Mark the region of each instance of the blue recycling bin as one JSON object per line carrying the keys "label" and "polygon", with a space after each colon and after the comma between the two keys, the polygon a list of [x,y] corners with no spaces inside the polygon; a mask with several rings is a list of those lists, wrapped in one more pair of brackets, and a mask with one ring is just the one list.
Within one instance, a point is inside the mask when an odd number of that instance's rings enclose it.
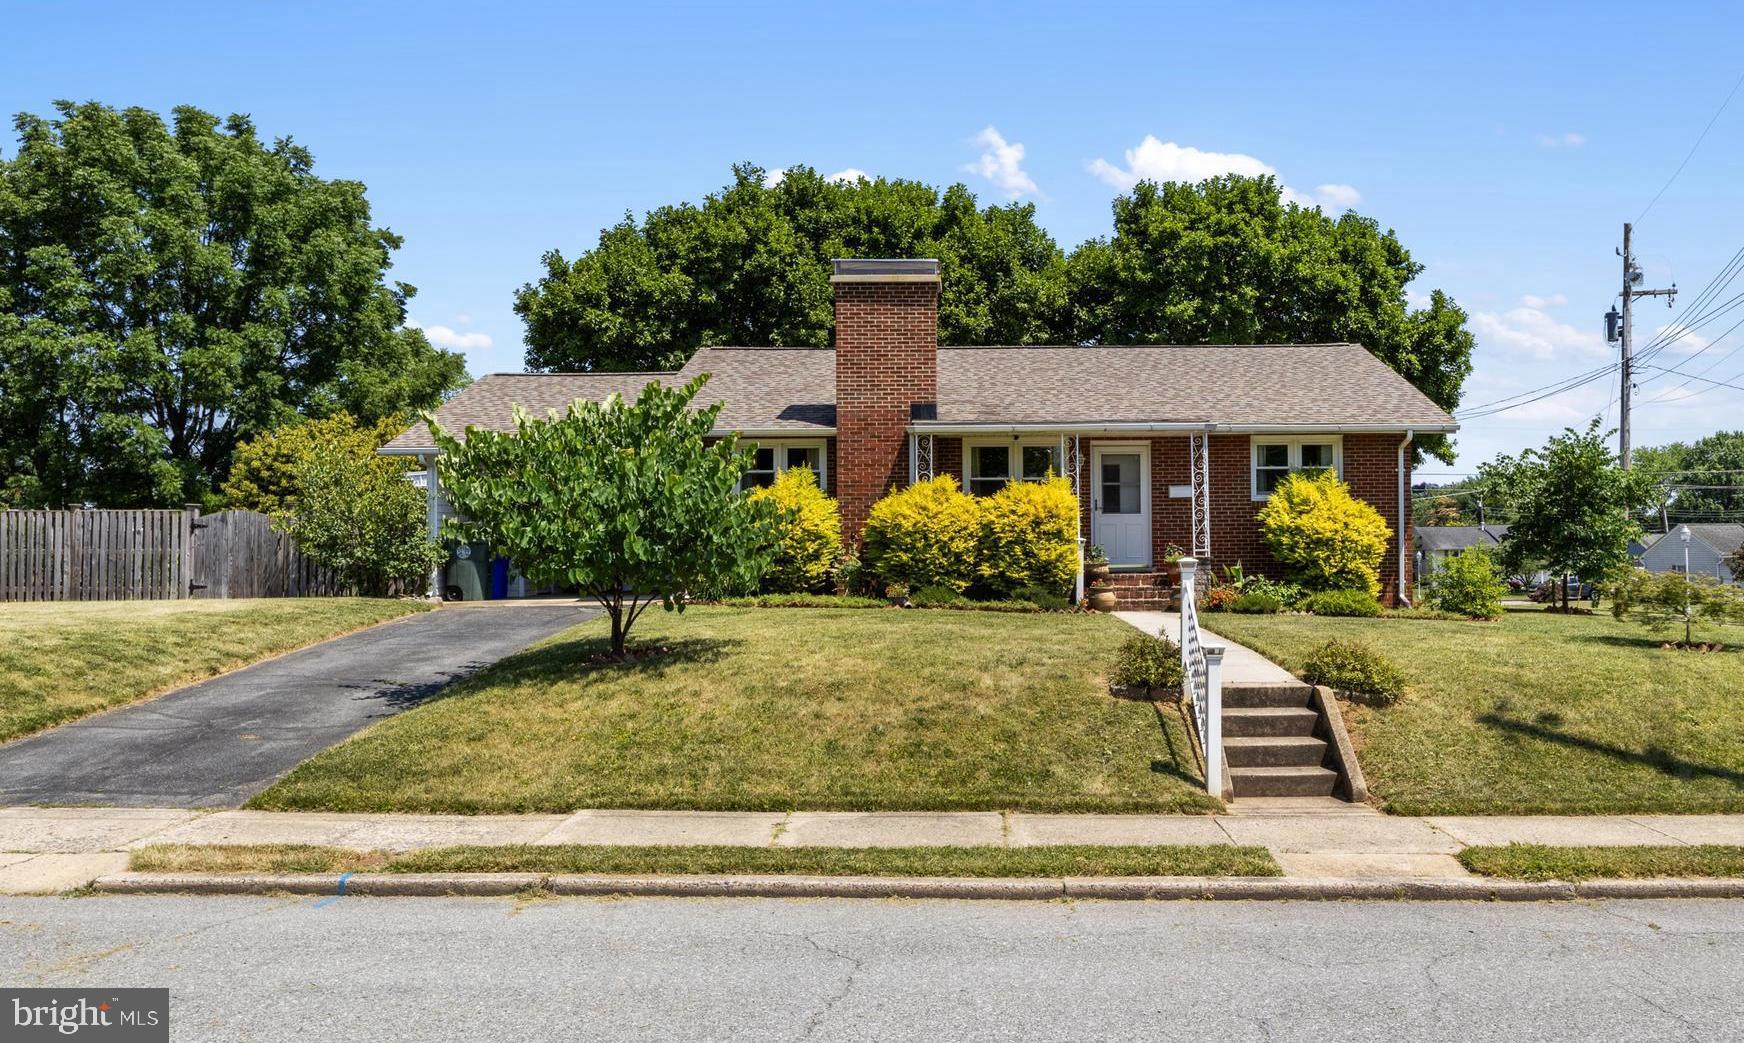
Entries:
{"label": "blue recycling bin", "polygon": [[508,593],[509,575],[509,559],[500,556],[494,558],[491,564],[489,594],[490,599],[505,599]]}

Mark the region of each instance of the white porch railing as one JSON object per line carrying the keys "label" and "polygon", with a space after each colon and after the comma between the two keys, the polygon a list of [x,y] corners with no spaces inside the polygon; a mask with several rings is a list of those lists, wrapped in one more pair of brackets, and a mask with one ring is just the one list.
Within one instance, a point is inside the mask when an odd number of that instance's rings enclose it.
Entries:
{"label": "white porch railing", "polygon": [[1195,590],[1196,558],[1181,558],[1178,563],[1180,568],[1180,627],[1179,642],[1183,672],[1183,693],[1189,703],[1204,759],[1204,772],[1208,793],[1221,798],[1223,792],[1221,662],[1224,652],[1222,646],[1206,646],[1202,640],[1197,612]]}

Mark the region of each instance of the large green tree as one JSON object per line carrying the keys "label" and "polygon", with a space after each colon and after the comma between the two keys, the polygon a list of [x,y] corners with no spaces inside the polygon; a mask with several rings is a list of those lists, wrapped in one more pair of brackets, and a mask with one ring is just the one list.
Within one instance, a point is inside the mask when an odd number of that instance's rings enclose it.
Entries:
{"label": "large green tree", "polygon": [[835,257],[936,257],[941,261],[940,341],[949,344],[1029,344],[1053,340],[1065,311],[1065,258],[1056,243],[1036,224],[1032,205],[982,206],[962,184],[941,191],[916,181],[876,179],[833,182],[807,167],[790,167],[776,183],[757,165],[735,166],[733,182],[701,203],[660,207],[638,222],[631,217],[603,231],[596,246],[571,261],[555,249],[544,256],[545,274],[519,291],[514,307],[525,323],[528,368],[547,370],[645,370],[678,368],[699,346],[719,344],[817,346],[829,344],[834,318],[829,261]]}
{"label": "large green tree", "polygon": [[1665,516],[1670,523],[1737,520],[1744,511],[1744,431],[1719,431],[1689,443],[1676,443],[1637,450],[1632,461],[1634,467],[1659,477],[1665,504]]}
{"label": "large green tree", "polygon": [[297,416],[347,411],[364,422],[432,405],[465,381],[463,360],[402,325],[413,287],[384,278],[401,237],[373,225],[362,183],[316,177],[311,152],[287,138],[263,143],[247,116],[217,117],[190,107],[176,108],[170,123],[149,110],[57,102],[55,117],[17,116],[18,153],[0,157],[0,464],[7,472],[6,498],[17,506],[91,500],[105,506],[164,505],[202,497],[223,481],[237,443]]}
{"label": "large green tree", "polygon": [[[1422,270],[1393,232],[1352,211],[1335,218],[1315,208],[1284,202],[1275,178],[1228,175],[1195,184],[1143,182],[1113,203],[1114,235],[1082,244],[1070,257],[1071,341],[1085,343],[1197,343],[1246,344],[1347,341],[1360,343],[1450,412],[1471,369],[1472,338],[1463,312],[1443,291],[1430,291],[1422,307],[1411,308],[1406,290]],[[1416,440],[1417,451],[1451,462],[1454,454],[1447,436],[1433,435]]]}

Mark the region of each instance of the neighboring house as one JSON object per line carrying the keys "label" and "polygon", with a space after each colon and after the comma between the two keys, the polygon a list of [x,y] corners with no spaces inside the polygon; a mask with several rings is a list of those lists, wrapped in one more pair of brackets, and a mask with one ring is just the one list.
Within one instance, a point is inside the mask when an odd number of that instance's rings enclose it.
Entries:
{"label": "neighboring house", "polygon": [[[1712,576],[1728,583],[1740,581],[1724,563],[1724,559],[1735,553],[1744,542],[1744,523],[1690,523],[1691,540],[1688,545],[1688,561],[1690,574]],[[1680,536],[1680,526],[1674,526],[1669,532],[1659,536],[1645,549],[1640,558],[1641,565],[1652,572],[1683,572],[1685,563],[1685,546]]]}
{"label": "neighboring house", "polygon": [[1416,528],[1414,540],[1418,565],[1424,578],[1441,568],[1447,558],[1456,556],[1473,547],[1481,547],[1494,552],[1509,529],[1507,524],[1486,526],[1430,526]]}
{"label": "neighboring house", "polygon": [[[1175,553],[1273,575],[1279,571],[1261,541],[1255,515],[1279,480],[1292,471],[1332,468],[1385,517],[1396,534],[1381,571],[1385,598],[1410,587],[1410,443],[1416,434],[1453,432],[1454,420],[1390,367],[1357,344],[996,347],[941,347],[936,340],[940,274],[935,260],[840,260],[835,263],[835,348],[703,347],[676,373],[495,374],[480,378],[435,413],[445,429],[512,430],[512,404],[538,415],[579,398],[602,399],[614,391],[631,400],[649,380],[681,383],[705,371],[711,375],[703,397],[725,402],[718,426],[758,446],[749,484],[765,483],[787,467],[808,464],[840,504],[845,538],[856,543],[870,506],[891,488],[947,472],[977,495],[1052,472],[1070,478],[1081,502],[1081,539],[1104,547],[1115,567],[1145,572]],[[389,442],[382,452],[431,457],[436,447],[421,423]],[[434,527],[445,509],[432,487],[430,516]]]}

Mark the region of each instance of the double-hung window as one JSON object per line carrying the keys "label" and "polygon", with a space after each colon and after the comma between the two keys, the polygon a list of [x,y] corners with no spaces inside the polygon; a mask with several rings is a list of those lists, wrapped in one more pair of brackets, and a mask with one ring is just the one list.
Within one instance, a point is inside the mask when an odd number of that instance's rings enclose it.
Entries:
{"label": "double-hung window", "polygon": [[1252,441],[1252,497],[1257,500],[1267,499],[1287,474],[1295,473],[1318,473],[1324,471],[1340,473],[1341,440],[1333,437],[1316,437],[1288,438],[1272,436],[1255,436]]}
{"label": "double-hung window", "polygon": [[1058,457],[1058,445],[1056,441],[1047,443],[1019,443],[1015,442],[971,444],[967,447],[968,489],[975,495],[991,495],[1011,481],[1039,481],[1061,473]]}
{"label": "double-hung window", "polygon": [[820,488],[827,488],[826,459],[823,441],[759,441],[750,445],[755,454],[752,465],[743,476],[740,483],[741,490],[772,485],[778,474],[795,467],[809,467],[817,478]]}

